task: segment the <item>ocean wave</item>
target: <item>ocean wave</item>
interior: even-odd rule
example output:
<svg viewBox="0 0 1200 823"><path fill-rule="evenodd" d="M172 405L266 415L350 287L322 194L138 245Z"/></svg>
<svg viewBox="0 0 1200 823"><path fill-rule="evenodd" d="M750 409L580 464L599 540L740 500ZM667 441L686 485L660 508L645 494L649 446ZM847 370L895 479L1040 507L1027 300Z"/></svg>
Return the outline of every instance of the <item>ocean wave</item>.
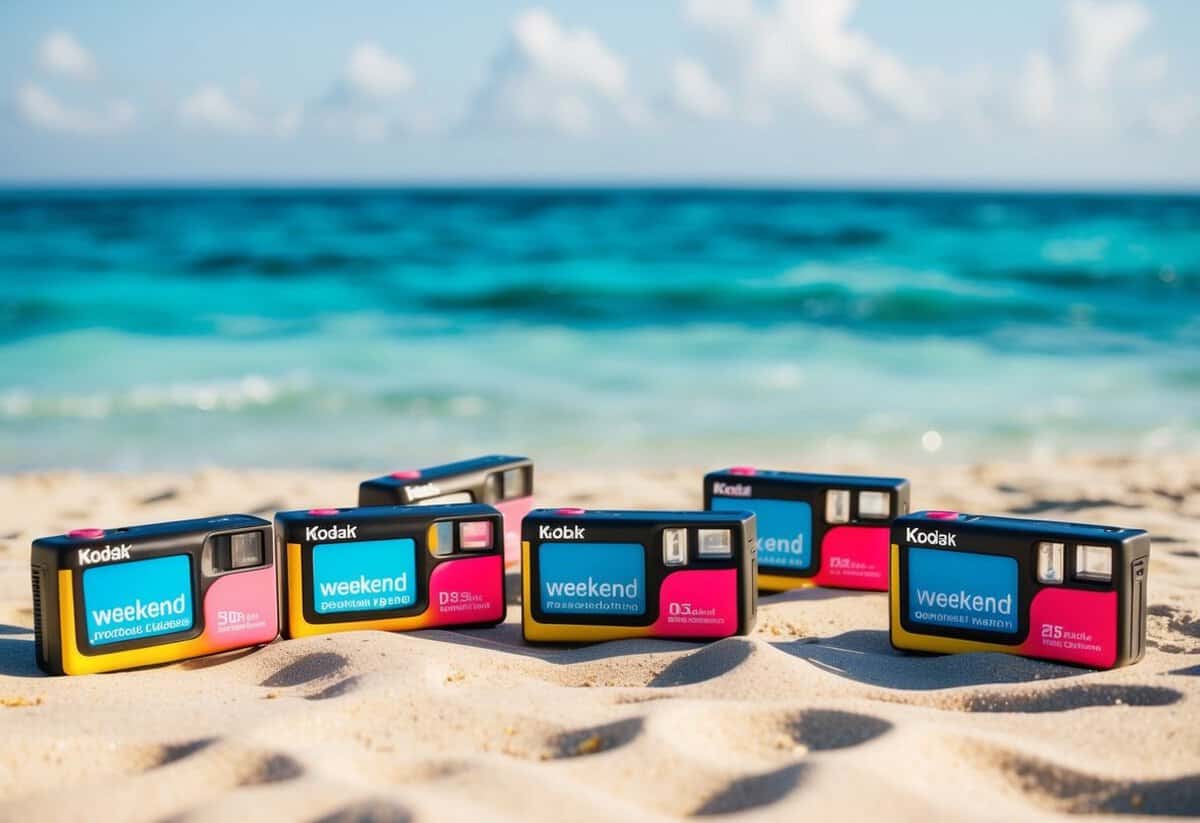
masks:
<svg viewBox="0 0 1200 823"><path fill-rule="evenodd" d="M970 279L943 273L821 265L789 270L775 276L724 279L707 276L660 277L645 282L627 277L555 279L516 272L507 277L486 278L476 274L436 278L387 274L348 281L337 279L281 294L247 285L230 299L204 285L176 285L165 300L154 299L154 286L103 294L103 310L87 309L87 299L71 290L0 299L0 340L14 340L90 327L169 337L208 335L244 339L380 334L395 337L459 333L498 322L519 325L569 324L583 328L684 327L723 322L748 327L791 325L831 326L905 334L999 334L1011 326L1056 328L1111 327L1152 340L1166 340L1183 333L1195 315L1192 299L1173 299L1196 292L1195 277L1187 272L1177 280L1107 285L1090 273L1022 268L1001 279L980 276ZM1017 277L1027 278L1028 286L1013 286Z"/></svg>
<svg viewBox="0 0 1200 823"><path fill-rule="evenodd" d="M129 261L116 254L106 254L99 250L94 253L74 253L60 249L31 249L22 248L18 250L0 249L0 279L8 272L68 274L91 273L116 271L123 265L128 265Z"/></svg>
<svg viewBox="0 0 1200 823"><path fill-rule="evenodd" d="M271 278L317 274L346 273L369 270L388 264L384 258L369 255L351 254L327 251L296 255L286 255L274 253L254 253L239 251L200 254L184 261L183 267L186 271L198 274L223 274L249 273Z"/></svg>
<svg viewBox="0 0 1200 823"><path fill-rule="evenodd" d="M0 391L0 417L15 420L93 420L124 417L155 416L170 418L178 413L197 412L234 415L268 413L274 416L299 417L352 411L360 414L399 415L414 419L469 418L486 414L494 405L486 394L437 385L392 385L386 379L319 383L310 372L297 371L282 375L249 374L225 379L140 384L87 391L17 388Z"/></svg>
<svg viewBox="0 0 1200 823"><path fill-rule="evenodd" d="M1047 265L968 269L963 277L994 282L1008 282L1053 287L1071 291L1113 293L1132 290L1153 291L1168 297L1174 290L1191 292L1200 291L1200 269L1178 268L1168 265L1121 268L1086 266Z"/></svg>
<svg viewBox="0 0 1200 823"><path fill-rule="evenodd" d="M856 224L839 225L824 229L811 229L783 222L742 222L734 221L724 226L724 236L729 239L749 240L758 244L789 249L849 248L858 249L884 245L889 239L889 232L876 227Z"/></svg>
<svg viewBox="0 0 1200 823"><path fill-rule="evenodd" d="M0 334L10 334L39 327L65 315L61 301L48 297L10 297L0 299Z"/></svg>
<svg viewBox="0 0 1200 823"><path fill-rule="evenodd" d="M927 330L931 322L945 325L947 329L963 325L977 327L1004 318L1033 322L1061 317L1064 308L1020 295L997 296L919 286L896 286L879 290L865 290L844 282L810 282L757 288L721 282L673 284L661 282L623 289L604 284L573 284L553 287L535 283L505 285L468 291L428 293L421 302L440 311L473 310L540 318L569 318L573 322L609 320L623 325L694 322L723 319L750 324L770 322L863 323L875 321L894 326L914 326Z"/></svg>
<svg viewBox="0 0 1200 823"><path fill-rule="evenodd" d="M259 339L354 335L356 321L376 313L368 328L390 337L411 338L429 330L413 324L432 317L466 335L499 322L517 328L563 324L586 328L679 328L724 322L747 327L803 325L844 328L863 335L973 335L994 341L1017 330L1069 328L1085 346L1101 326L1155 344L1195 333L1192 319L1200 313L1200 247L1186 229L1200 214L1200 198L943 192L815 192L772 190L334 190L0 192L0 340L6 342L94 327L166 337Z"/></svg>
<svg viewBox="0 0 1200 823"><path fill-rule="evenodd" d="M270 378L257 374L249 374L236 379L201 382L177 382L159 385L137 385L126 388L85 392L36 392L21 387L0 392L0 416L11 418L41 418L96 419L122 415L184 410L237 412L255 407L275 406L284 403L309 390L313 379L305 373L295 373L277 378Z"/></svg>
<svg viewBox="0 0 1200 823"><path fill-rule="evenodd" d="M397 240L374 251L339 252L326 250L303 253L268 250L256 253L238 249L190 254L182 258L176 268L182 272L206 276L249 274L271 279L317 275L387 271L402 274L408 266L435 267L445 272L467 263L476 266L550 266L570 264L579 260L629 261L642 264L667 265L684 260L714 264L743 262L765 253L861 250L887 244L888 233L868 226L847 225L821 230L775 225L765 222L728 225L719 233L695 230L671 232L634 241L618 236L581 238L556 236L552 231L543 237L531 236L514 243L509 237L479 234L443 227L417 240Z"/></svg>

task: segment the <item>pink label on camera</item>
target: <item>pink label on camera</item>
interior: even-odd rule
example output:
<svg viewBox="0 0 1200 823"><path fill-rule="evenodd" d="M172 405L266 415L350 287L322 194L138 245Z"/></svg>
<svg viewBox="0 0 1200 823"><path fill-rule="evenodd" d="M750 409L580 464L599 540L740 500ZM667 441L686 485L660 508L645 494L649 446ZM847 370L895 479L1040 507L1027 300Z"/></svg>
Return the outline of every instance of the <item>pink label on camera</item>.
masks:
<svg viewBox="0 0 1200 823"><path fill-rule="evenodd" d="M504 518L504 555L506 568L516 568L520 566L521 554L521 522L533 507L533 496L526 496L496 503L495 508L501 512Z"/></svg>
<svg viewBox="0 0 1200 823"><path fill-rule="evenodd" d="M1045 588L1034 596L1030 608L1029 637L1020 649L1024 654L1103 668L1111 667L1117 658L1117 595L1116 591L1096 592L1062 588Z"/></svg>
<svg viewBox="0 0 1200 823"><path fill-rule="evenodd" d="M723 637L735 634L738 627L737 588L737 569L704 571L679 571L669 574L662 584L660 594L660 615L652 628L655 635L666 637Z"/></svg>
<svg viewBox="0 0 1200 823"><path fill-rule="evenodd" d="M271 642L278 633L276 569L269 566L258 570L226 574L215 581L204 595L205 637L212 641L214 650Z"/></svg>
<svg viewBox="0 0 1200 823"><path fill-rule="evenodd" d="M505 613L503 558L497 554L484 557L457 559L438 564L430 574L429 603L430 626L481 622L501 619Z"/></svg>
<svg viewBox="0 0 1200 823"><path fill-rule="evenodd" d="M827 532L821 547L821 568L813 578L814 583L824 586L881 591L888 590L889 560L889 528L880 526L837 526Z"/></svg>

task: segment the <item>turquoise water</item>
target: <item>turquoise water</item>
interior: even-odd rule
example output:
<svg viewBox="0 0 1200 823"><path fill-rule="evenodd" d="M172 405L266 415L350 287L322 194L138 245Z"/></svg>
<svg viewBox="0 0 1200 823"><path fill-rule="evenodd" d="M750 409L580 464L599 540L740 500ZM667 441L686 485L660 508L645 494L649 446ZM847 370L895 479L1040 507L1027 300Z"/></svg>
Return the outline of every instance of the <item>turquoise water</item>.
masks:
<svg viewBox="0 0 1200 823"><path fill-rule="evenodd" d="M850 460L871 462L1043 457L1071 451L1150 452L1200 448L1200 197L1173 196L709 190L275 190L0 191L0 460L6 470L73 466L135 470L209 464L342 467L377 470L495 451L529 454L553 465L711 465L751 461L800 468Z"/></svg>

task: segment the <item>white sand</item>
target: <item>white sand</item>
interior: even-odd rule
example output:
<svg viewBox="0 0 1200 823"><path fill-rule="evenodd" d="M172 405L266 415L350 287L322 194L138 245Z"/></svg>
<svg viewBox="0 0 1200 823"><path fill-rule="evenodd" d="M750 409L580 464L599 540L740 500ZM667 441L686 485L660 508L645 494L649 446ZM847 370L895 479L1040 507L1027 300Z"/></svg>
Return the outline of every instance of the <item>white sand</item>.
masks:
<svg viewBox="0 0 1200 823"><path fill-rule="evenodd" d="M532 648L520 641L518 608L499 629L391 634L364 632L277 643L263 649L135 672L76 678L43 678L34 667L28 583L28 546L31 538L85 525L114 526L220 513L354 503L357 475L208 471L193 475L117 477L68 473L0 477L0 817L77 820L280 817L343 820L471 819L602 820L726 814L777 819L1045 819L1074 812L1200 814L1200 459L1081 459L1050 466L994 465L913 472L915 505L1141 526L1152 531L1149 650L1141 664L1100 673L992 654L927 658L900 656L887 645L886 595L815 590L765 597L755 634L706 645L659 641L627 641L574 648ZM699 470L605 475L538 473L539 501L546 505L671 507L699 505Z"/></svg>

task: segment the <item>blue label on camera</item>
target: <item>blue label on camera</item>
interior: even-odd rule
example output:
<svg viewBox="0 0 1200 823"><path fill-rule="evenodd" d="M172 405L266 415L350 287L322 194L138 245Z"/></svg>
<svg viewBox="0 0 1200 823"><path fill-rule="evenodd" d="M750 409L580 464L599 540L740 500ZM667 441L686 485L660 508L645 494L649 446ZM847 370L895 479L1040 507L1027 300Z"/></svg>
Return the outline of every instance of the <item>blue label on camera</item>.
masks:
<svg viewBox="0 0 1200 823"><path fill-rule="evenodd" d="M812 510L809 503L801 501L713 496L711 502L711 510L741 510L754 512L757 520L758 550L758 563L761 568L806 569L811 563Z"/></svg>
<svg viewBox="0 0 1200 823"><path fill-rule="evenodd" d="M83 571L83 590L88 642L95 646L186 631L192 628L194 620L190 558L184 554L94 567Z"/></svg>
<svg viewBox="0 0 1200 823"><path fill-rule="evenodd" d="M645 548L639 543L542 543L538 553L541 592L541 608L547 613L613 614L640 615L645 613Z"/></svg>
<svg viewBox="0 0 1200 823"><path fill-rule="evenodd" d="M1017 633L1018 566L1016 558L936 549L910 548L908 552L908 617L910 621L946 627L1011 634Z"/></svg>
<svg viewBox="0 0 1200 823"><path fill-rule="evenodd" d="M313 608L318 614L395 609L414 605L417 599L415 541L408 538L398 539L327 544L313 546Z"/></svg>

